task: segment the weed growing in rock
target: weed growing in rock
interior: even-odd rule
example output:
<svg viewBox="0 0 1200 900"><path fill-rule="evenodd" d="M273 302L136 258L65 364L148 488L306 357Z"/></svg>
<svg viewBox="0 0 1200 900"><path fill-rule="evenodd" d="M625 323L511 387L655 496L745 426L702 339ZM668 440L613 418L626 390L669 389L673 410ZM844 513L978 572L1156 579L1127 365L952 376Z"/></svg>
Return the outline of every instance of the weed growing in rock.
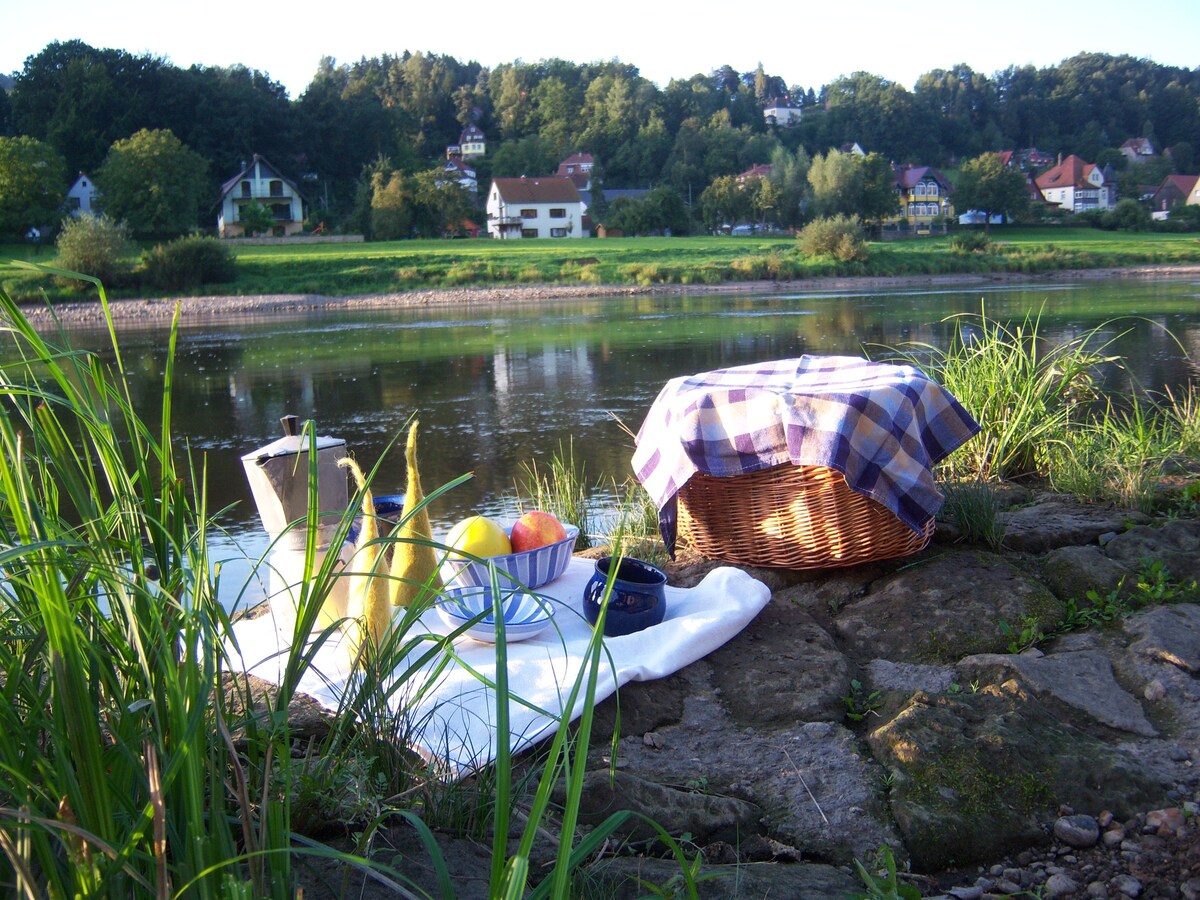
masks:
<svg viewBox="0 0 1200 900"><path fill-rule="evenodd" d="M868 693L862 682L857 679L852 679L850 685L850 692L843 697L847 712L846 717L850 720L856 722L860 721L872 714L877 715L877 711L882 705L882 693L877 690Z"/></svg>
<svg viewBox="0 0 1200 900"><path fill-rule="evenodd" d="M850 895L857 900L920 900L921 892L915 886L899 880L894 855L890 847L882 845L876 853L869 870L859 859L854 859L855 867L866 888L866 892Z"/></svg>

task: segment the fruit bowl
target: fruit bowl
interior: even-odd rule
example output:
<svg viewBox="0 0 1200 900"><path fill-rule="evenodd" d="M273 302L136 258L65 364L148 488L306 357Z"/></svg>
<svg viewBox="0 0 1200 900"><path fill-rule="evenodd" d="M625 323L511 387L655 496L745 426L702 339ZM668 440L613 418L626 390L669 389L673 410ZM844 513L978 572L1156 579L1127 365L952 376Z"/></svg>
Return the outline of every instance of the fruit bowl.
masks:
<svg viewBox="0 0 1200 900"><path fill-rule="evenodd" d="M492 643L496 641L495 620L491 587L458 587L445 590L445 599L438 603L436 608L441 621L452 631L457 631L483 613L483 618L468 627L463 633L476 640ZM502 604L505 638L507 642L526 640L539 634L551 624L553 615L551 601L519 590L505 595Z"/></svg>
<svg viewBox="0 0 1200 900"><path fill-rule="evenodd" d="M563 524L567 535L563 540L531 550L488 558L484 563L451 556L445 563L443 574L446 584L451 587L490 587L492 583L491 565L495 567L498 584L502 590L520 587L537 589L562 575L571 559L579 530L576 526ZM511 532L511 526L505 526L505 532Z"/></svg>

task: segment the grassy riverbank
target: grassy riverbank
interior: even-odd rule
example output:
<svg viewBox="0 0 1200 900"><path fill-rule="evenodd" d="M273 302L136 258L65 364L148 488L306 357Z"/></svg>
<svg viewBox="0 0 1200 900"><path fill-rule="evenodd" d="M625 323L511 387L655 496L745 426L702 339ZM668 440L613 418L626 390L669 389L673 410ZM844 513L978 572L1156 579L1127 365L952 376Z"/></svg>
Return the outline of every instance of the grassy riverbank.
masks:
<svg viewBox="0 0 1200 900"><path fill-rule="evenodd" d="M193 293L220 296L315 294L334 297L481 286L552 285L592 286L717 285L757 281L789 281L831 277L899 277L963 273L1044 273L1064 270L1200 264L1200 239L1197 235L1123 233L1063 227L996 229L985 252L956 252L949 237L871 244L867 261L842 264L831 257L804 257L794 239L710 237L500 241L484 240L383 242L354 244L246 245L229 242L237 257L237 279L232 283L207 286ZM36 274L0 266L0 288L21 303L38 299L44 289L54 302L77 298L79 289L55 286ZM27 245L0 245L0 257L51 263L52 251L44 248L36 256ZM143 296L144 292L132 287L112 290L113 297Z"/></svg>

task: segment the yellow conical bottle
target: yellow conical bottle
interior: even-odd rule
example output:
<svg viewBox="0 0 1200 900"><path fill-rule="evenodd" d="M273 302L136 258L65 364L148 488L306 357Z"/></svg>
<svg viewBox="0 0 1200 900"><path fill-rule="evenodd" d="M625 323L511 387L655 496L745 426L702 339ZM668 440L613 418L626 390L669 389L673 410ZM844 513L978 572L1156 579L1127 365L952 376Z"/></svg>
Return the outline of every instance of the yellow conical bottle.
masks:
<svg viewBox="0 0 1200 900"><path fill-rule="evenodd" d="M350 620L345 629L351 663L356 667L362 665L365 645L368 641L376 651L381 645L391 621L391 609L385 577L381 571L382 556L373 495L365 486L365 479L359 465L351 458L347 457L339 460L339 465L349 468L359 489L363 491L363 519L354 555L348 566L347 615Z"/></svg>
<svg viewBox="0 0 1200 900"><path fill-rule="evenodd" d="M393 605L408 607L427 590L437 591L443 586L438 571L437 555L430 543L432 533L427 507L421 505L424 498L417 461L417 436L419 423L414 420L410 427L406 447L407 481L401 526L396 535L399 540L394 544L390 580L391 601Z"/></svg>

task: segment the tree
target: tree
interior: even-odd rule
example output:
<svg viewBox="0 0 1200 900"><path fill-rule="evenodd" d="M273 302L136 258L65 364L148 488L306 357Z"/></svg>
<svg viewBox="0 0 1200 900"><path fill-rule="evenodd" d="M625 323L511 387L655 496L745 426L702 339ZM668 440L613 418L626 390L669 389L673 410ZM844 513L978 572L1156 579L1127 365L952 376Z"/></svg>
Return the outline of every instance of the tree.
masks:
<svg viewBox="0 0 1200 900"><path fill-rule="evenodd" d="M48 145L31 137L22 136L14 138L0 137L0 235L24 235L30 228L54 224L58 218L66 181L65 160Z"/></svg>
<svg viewBox="0 0 1200 900"><path fill-rule="evenodd" d="M831 149L827 154L816 156L812 161L808 175L812 190L812 201L816 215L826 217L841 215L857 215L862 189L862 170L855 155Z"/></svg>
<svg viewBox="0 0 1200 900"><path fill-rule="evenodd" d="M274 224L274 216L270 208L261 203L255 201L241 206L238 210L238 218L247 236L252 236L269 232Z"/></svg>
<svg viewBox="0 0 1200 900"><path fill-rule="evenodd" d="M861 188L861 195L858 206L858 215L866 222L878 222L896 215L898 208L895 171L888 160L878 153L872 152L859 160Z"/></svg>
<svg viewBox="0 0 1200 900"><path fill-rule="evenodd" d="M196 227L201 204L207 193L207 162L181 142L172 132L165 130L150 131L143 129L127 139L114 143L94 179L103 197L103 210L113 218L124 221L136 236L170 236L185 233Z"/></svg>
<svg viewBox="0 0 1200 900"><path fill-rule="evenodd" d="M1021 216L1028 206L1028 195L1025 175L1018 170L1005 165L1001 156L995 153L986 153L963 164L955 191L955 205L960 211L977 210L984 213L985 233L990 232L990 220L993 215L1002 214L1010 219Z"/></svg>

